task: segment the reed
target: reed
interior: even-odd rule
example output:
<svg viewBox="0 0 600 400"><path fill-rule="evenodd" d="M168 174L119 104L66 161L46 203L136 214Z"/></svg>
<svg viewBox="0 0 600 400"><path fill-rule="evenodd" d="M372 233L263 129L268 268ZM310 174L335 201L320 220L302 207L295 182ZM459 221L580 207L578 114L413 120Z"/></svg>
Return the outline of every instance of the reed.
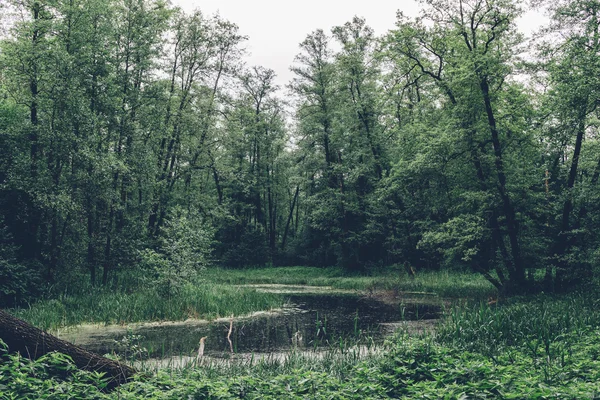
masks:
<svg viewBox="0 0 600 400"><path fill-rule="evenodd" d="M504 303L489 304L482 302L474 306L456 306L451 309L438 330L437 335L442 342L452 346L481 353L493 357L511 349L517 349L527 352L534 358L543 357L549 360L563 359L580 337L588 333L600 325L600 298L592 293L574 293L562 296L540 295L534 297L516 298Z"/></svg>
<svg viewBox="0 0 600 400"><path fill-rule="evenodd" d="M346 376L360 363L375 364L383 355L386 347L382 345L374 345L373 340L369 341L363 338L363 340L350 341L344 340L318 350L301 350L297 348L282 352L258 354L238 354L223 358L207 357L206 353L202 358L191 357L182 355L157 364L150 361L142 361L137 364L140 369L149 374L156 374L160 372L167 372L185 377L195 376L207 379L227 378L233 376L251 376L263 379L275 377L280 375L291 374L298 370L322 373L341 379Z"/></svg>
<svg viewBox="0 0 600 400"><path fill-rule="evenodd" d="M485 279L476 274L447 271L441 272L417 272L415 276L409 276L403 268L390 268L375 270L372 275L349 275L340 268L288 267L271 267L237 270L210 268L203 273L203 278L185 285L167 298L156 290L140 285L140 278L125 276L118 287L95 287L83 285L75 285L57 295L53 299L37 302L28 307L11 310L15 315L43 329L55 330L63 327L86 323L120 324L147 321L184 320L189 318L212 319L233 315L237 316L284 306L285 294L264 293L243 284L283 284L329 286L337 289L354 290L369 293L384 291L423 293L436 297L482 299L495 295L496 291Z"/></svg>
<svg viewBox="0 0 600 400"><path fill-rule="evenodd" d="M360 274L349 274L340 268L292 267L278 267L239 269L232 269L212 268L206 271L206 278L210 281L225 284L239 285L250 284L280 284L322 286L329 286L337 289L367 291L388 290L407 292L422 292L434 294L442 297L455 298L485 299L496 294L496 289L480 274L456 271L417 271L414 275L408 274L403 267L393 266L374 270Z"/></svg>
<svg viewBox="0 0 600 400"><path fill-rule="evenodd" d="M200 285L187 284L176 294L168 298L163 297L154 291L140 288L131 292L122 290L114 291L101 288L89 288L88 294L63 294L52 300L35 303L29 307L11 310L13 314L43 329L54 330L67 326L89 323L120 324L147 321L184 320L189 318L204 319L213 319L233 315L238 316L247 314L260 310L267 310L284 306L285 300L281 295L257 292L255 289L208 283Z"/></svg>

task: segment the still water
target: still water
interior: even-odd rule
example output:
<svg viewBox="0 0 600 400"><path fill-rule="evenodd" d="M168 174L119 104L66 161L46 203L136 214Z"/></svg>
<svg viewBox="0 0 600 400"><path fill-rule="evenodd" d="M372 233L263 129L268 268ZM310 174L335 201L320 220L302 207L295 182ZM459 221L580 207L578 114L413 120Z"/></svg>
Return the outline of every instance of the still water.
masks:
<svg viewBox="0 0 600 400"><path fill-rule="evenodd" d="M333 293L290 293L285 295L289 304L281 310L268 313L259 313L250 317L238 318L233 320L223 319L211 322L199 321L188 321L177 323L162 323L144 324L130 328L116 327L103 327L64 333L62 337L99 354L131 352L143 348L143 357L160 358L194 355L198 350L200 337L206 337L204 356L221 357L234 353L272 353L294 348L310 350L335 345L342 341L367 340L377 345L397 326L396 322L416 320L431 320L439 317L440 307L423 303L391 304L374 299L353 294Z"/></svg>

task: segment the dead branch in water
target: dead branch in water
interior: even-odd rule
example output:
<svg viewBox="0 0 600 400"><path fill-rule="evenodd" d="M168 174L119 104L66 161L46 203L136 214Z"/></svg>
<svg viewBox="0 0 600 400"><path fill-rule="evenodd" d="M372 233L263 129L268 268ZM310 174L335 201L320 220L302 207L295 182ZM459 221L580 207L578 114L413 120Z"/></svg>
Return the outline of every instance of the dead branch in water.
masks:
<svg viewBox="0 0 600 400"><path fill-rule="evenodd" d="M230 347L230 350L232 354L234 353L233 346L231 339L231 335L233 327L233 317L232 315L230 322L229 330L227 335L227 339L229 343Z"/></svg>
<svg viewBox="0 0 600 400"><path fill-rule="evenodd" d="M199 342L199 345L197 357L196 361L199 361L202 356L203 358L204 353L205 343L205 339L206 341L207 337L202 337Z"/></svg>

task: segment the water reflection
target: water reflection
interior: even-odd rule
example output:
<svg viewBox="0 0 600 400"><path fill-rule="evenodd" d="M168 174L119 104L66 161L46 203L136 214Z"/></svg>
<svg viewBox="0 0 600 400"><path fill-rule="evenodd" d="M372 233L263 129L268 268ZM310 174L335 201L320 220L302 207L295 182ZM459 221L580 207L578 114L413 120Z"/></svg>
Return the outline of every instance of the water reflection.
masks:
<svg viewBox="0 0 600 400"><path fill-rule="evenodd" d="M235 319L232 325L226 319L211 323L201 322L188 322L177 324L151 324L138 327L129 332L129 337L133 338L136 346L146 348L149 352L144 356L154 358L163 358L197 354L200 337L207 337L204 350L205 356L220 357L230 354L232 349L234 353L269 353L283 351L290 348L315 349L357 339L367 340L380 344L394 322L405 320L423 320L437 318L439 311L439 307L427 304L418 304L392 305L374 299L345 294L301 294L289 295L289 305L282 312L271 314L267 313L249 318ZM131 345L131 341L120 347L116 342L123 341L124 331L99 329L86 337L76 336L70 339L93 351L100 353L122 352L123 348Z"/></svg>

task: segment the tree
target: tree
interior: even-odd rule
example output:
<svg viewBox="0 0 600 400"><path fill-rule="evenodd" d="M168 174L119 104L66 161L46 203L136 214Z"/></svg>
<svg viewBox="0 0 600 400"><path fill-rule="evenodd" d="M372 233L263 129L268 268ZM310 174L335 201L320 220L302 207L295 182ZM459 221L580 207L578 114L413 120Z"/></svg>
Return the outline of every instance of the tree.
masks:
<svg viewBox="0 0 600 400"><path fill-rule="evenodd" d="M373 32L364 19L356 17L350 22L332 29L333 36L343 48L336 56L336 68L338 72L339 97L338 121L342 136L341 141L344 145L340 150L340 160L343 153L342 196L342 233L340 238L341 264L350 269L363 269L367 263L380 260L373 259L374 254L381 253L379 244L383 239L378 226L370 221L374 202L372 196L383 176L389 172L389 163L384 150L391 140L385 141L384 130L380 123L381 109L378 97L380 73L374 52L376 43Z"/></svg>
<svg viewBox="0 0 600 400"><path fill-rule="evenodd" d="M215 181L227 207L226 215L217 234L221 247L216 252L226 265L256 265L272 262L277 250L283 216L280 212L281 186L285 164L279 161L283 153L286 138L283 106L275 96L274 71L261 67L254 67L240 74L239 83L243 90L233 99L225 111L226 120L221 140L221 150L218 156L220 175Z"/></svg>
<svg viewBox="0 0 600 400"><path fill-rule="evenodd" d="M600 161L596 155L591 167L584 167L585 176L581 176L584 142L595 128L594 116L597 110L600 87L598 76L600 69L598 58L600 54L600 3L596 1L568 1L551 5L552 21L547 31L554 39L556 34L560 34L562 41L541 43L541 55L546 61L545 67L548 72L548 83L550 87L546 117L543 121L545 129L547 143L559 144L553 148L547 169L550 173L549 183L556 194L557 206L556 229L552 232L555 239L550 250L550 262L556 266L555 283L558 287L563 289L589 272L589 257L581 247L583 237L578 231L585 222L580 219L586 217L589 201L582 197L584 188L587 184L592 191L597 187ZM552 271L548 268L547 281L552 281ZM573 217L577 202L579 205L579 214Z"/></svg>
<svg viewBox="0 0 600 400"><path fill-rule="evenodd" d="M460 1L456 3L428 0L422 16L413 23L399 14L398 28L388 40L388 49L408 68L405 73L419 70L420 76L412 82L417 86L423 79L432 82L446 99L436 107L447 111L454 129L461 133L459 139L466 147L461 155L466 155L473 168L472 173L479 182L479 211L489 230L492 248L488 253L492 260L499 252L508 278L500 267L496 268L497 279L487 273L489 263L471 266L484 271L497 286L509 290L523 290L526 286L525 264L521 247L521 230L514 198L516 189L531 182L521 183L517 171L526 160L514 152L516 143L530 145L531 138L525 127L522 112L511 117L508 112L511 102L519 103L519 86L510 80L517 54L520 37L515 30L514 21L521 11L511 1Z"/></svg>
<svg viewBox="0 0 600 400"><path fill-rule="evenodd" d="M329 265L336 262L334 257L335 245L341 227L340 218L341 204L338 198L343 182L340 138L335 128L337 109L338 105L335 69L332 50L328 47L330 39L321 29L310 34L300 45L301 52L296 58L296 64L291 68L296 76L290 85L290 89L298 98L299 103L296 115L298 122L299 150L302 163L303 175L308 178L304 189L307 199L308 212L304 243L298 245L298 251L311 252L310 261L323 265Z"/></svg>

